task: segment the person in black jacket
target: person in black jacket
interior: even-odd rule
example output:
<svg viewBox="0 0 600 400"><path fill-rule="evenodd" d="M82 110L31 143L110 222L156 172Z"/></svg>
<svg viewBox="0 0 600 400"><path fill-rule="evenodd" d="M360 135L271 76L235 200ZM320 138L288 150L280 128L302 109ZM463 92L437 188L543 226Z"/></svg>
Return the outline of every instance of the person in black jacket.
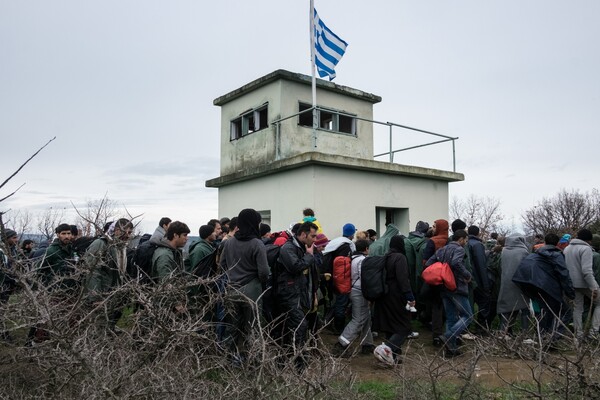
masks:
<svg viewBox="0 0 600 400"><path fill-rule="evenodd" d="M318 287L318 274L314 262L314 248L313 244L316 238L318 227L310 222L304 222L298 229L295 235L286 242L281 248L278 260L279 266L277 281L277 288L276 299L283 323L283 345L288 346L294 345L297 349L302 347L306 341L307 323L305 315L318 306L318 300L316 294ZM304 364L300 356L297 360L297 364Z"/></svg>
<svg viewBox="0 0 600 400"><path fill-rule="evenodd" d="M390 239L390 249L387 254L386 267L386 282L388 286L388 293L374 304L373 330L383 334L386 338L384 342L392 351L393 363L398 363L402 345L412 331L411 320L411 313L406 307L408 303L411 307L415 307L415 298L412 292L409 279L409 270L405 252L405 236L397 235Z"/></svg>
<svg viewBox="0 0 600 400"><path fill-rule="evenodd" d="M468 240L467 248L469 252L471 262L473 277L476 284L474 290L474 302L478 305L477 322L477 331L481 334L487 334L496 315L495 303L492 296L492 289L491 282L488 276L486 251L485 246L479 237L480 231L479 227L473 225L468 227Z"/></svg>
<svg viewBox="0 0 600 400"><path fill-rule="evenodd" d="M568 313L569 307L563 298L575 299L575 293L562 251L556 246L559 241L558 235L552 233L545 235L545 245L527 256L522 260L511 280L520 287L524 294L538 301L541 313L540 329L543 333L551 335L552 342L557 340L560 332L564 332L564 323L559 323Z"/></svg>

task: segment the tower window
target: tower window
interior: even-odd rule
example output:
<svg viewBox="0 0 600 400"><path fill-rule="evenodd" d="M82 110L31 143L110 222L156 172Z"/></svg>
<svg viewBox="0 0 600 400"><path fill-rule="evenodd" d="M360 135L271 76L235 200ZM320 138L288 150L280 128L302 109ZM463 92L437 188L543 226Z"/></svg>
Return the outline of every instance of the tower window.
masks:
<svg viewBox="0 0 600 400"><path fill-rule="evenodd" d="M268 127L268 103L266 103L258 108L245 111L238 117L231 121L230 128L230 140L235 140L248 135L254 132L264 129Z"/></svg>
<svg viewBox="0 0 600 400"><path fill-rule="evenodd" d="M343 133L352 135L356 135L356 118L340 111L318 108L317 113L318 122L317 126L321 129L339 133ZM303 126L312 127L312 112L305 112L299 116L299 125ZM299 112L310 109L311 105L304 103L299 103Z"/></svg>

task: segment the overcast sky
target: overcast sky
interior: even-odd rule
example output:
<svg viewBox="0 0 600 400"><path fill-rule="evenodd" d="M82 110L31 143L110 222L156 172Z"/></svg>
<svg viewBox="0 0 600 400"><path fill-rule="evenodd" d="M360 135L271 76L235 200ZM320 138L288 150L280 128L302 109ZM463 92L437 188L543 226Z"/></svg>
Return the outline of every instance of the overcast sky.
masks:
<svg viewBox="0 0 600 400"><path fill-rule="evenodd" d="M219 108L212 104L213 99L274 70L285 69L310 75L308 16L309 1L162 1L0 0L0 83L1 181L53 135L58 138L0 192L0 198L26 183L17 194L0 205L0 209L39 211L49 206L70 208L70 200L79 205L104 195L126 206L132 214L145 213L142 229L152 231L161 215L188 222L193 232L210 218L218 217L217 190L204 188L205 180L219 176ZM395 122L460 138L456 145L457 171L465 174L465 182L450 184L452 196L491 196L501 199L504 213L519 223L522 211L563 188L587 191L598 186L600 106L600 1L508 0L498 1L316 0L316 6L325 24L350 44L339 65L335 82L381 96L384 100L374 107L375 120ZM417 153L422 165L452 170L451 146L443 145L436 151Z"/></svg>

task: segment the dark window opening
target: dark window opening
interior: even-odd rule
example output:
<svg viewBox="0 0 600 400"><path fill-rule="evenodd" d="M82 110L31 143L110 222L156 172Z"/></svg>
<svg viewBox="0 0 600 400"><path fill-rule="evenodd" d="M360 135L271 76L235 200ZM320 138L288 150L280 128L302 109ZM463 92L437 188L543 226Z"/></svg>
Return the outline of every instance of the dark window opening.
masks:
<svg viewBox="0 0 600 400"><path fill-rule="evenodd" d="M299 124L302 126L308 126L312 127L313 123L313 118L312 111L310 112L305 112L299 115ZM311 106L306 104L300 103L299 108L299 112L301 112L307 110L311 108Z"/></svg>
<svg viewBox="0 0 600 400"><path fill-rule="evenodd" d="M333 110L317 109L318 126L320 129L349 134L356 136L356 120L353 116L342 114ZM312 112L306 112L299 115L298 123L302 126L311 127L313 126L313 119ZM310 105L303 103L299 103L299 112L310 109Z"/></svg>
<svg viewBox="0 0 600 400"><path fill-rule="evenodd" d="M266 128L268 127L268 104L265 104L259 108L246 111L241 114L241 116L231 121L230 132L230 140L235 140L247 135Z"/></svg>
<svg viewBox="0 0 600 400"><path fill-rule="evenodd" d="M339 118L338 131L350 134L355 134L355 119L348 116L343 115L339 115L338 118Z"/></svg>

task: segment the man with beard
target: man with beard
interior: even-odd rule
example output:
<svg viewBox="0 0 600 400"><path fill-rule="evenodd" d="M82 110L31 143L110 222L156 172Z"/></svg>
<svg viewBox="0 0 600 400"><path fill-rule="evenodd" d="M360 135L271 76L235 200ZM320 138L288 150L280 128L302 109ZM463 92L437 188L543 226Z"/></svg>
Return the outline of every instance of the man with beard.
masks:
<svg viewBox="0 0 600 400"><path fill-rule="evenodd" d="M285 345L299 349L305 344L308 323L305 317L306 313L316 308L318 304L316 293L318 286L318 274L314 262L314 248L313 244L316 238L318 226L311 222L304 222L298 229L295 235L282 246L278 261L277 291L276 296L278 307L283 319L283 336ZM296 360L297 367L303 368L304 362L300 355Z"/></svg>
<svg viewBox="0 0 600 400"><path fill-rule="evenodd" d="M109 294L121 284L127 272L127 243L133 230L133 225L128 219L122 218L110 224L105 234L93 242L88 249L84 257L84 262L90 270L88 279L86 283L87 301L102 317L107 316L101 323L112 330L121 316L124 299L116 298ZM107 305L103 306L103 301L109 301ZM105 306L108 311L104 312Z"/></svg>
<svg viewBox="0 0 600 400"><path fill-rule="evenodd" d="M63 223L56 227L55 232L57 236L47 249L37 272L42 286L46 290L50 293L52 293L53 303L64 302L70 303L70 301L77 297L80 281L76 276L75 261L73 258L72 235L71 225ZM40 342L49 339L49 333L41 324L36 326L32 326L28 333L26 345L29 346L34 342Z"/></svg>
<svg viewBox="0 0 600 400"><path fill-rule="evenodd" d="M71 225L62 223L54 230L57 236L47 249L39 270L40 277L44 286L50 291L57 287L68 288L74 288L76 284L76 280L68 277L74 272L73 265L69 261L73 262L72 235Z"/></svg>

